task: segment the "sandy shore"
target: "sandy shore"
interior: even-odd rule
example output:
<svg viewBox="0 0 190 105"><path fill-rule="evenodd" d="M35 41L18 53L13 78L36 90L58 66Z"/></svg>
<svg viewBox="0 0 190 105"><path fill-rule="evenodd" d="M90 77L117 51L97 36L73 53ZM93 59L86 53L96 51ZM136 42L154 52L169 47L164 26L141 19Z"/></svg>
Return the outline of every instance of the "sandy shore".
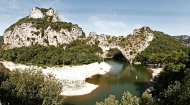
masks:
<svg viewBox="0 0 190 105"><path fill-rule="evenodd" d="M111 66L108 64L104 62L99 63L101 64L95 63L90 64L86 65L76 66L69 67L71 66L55 67L48 67L45 69L44 69L40 67L34 66L30 66L19 64L15 64L11 62L5 61L1 61L2 64L11 71L17 68L23 69L27 68L31 68L32 67L41 69L45 75L49 73L50 73L54 74L57 79L62 80L63 80L63 89L60 95L71 96L82 95L87 94L91 92L99 86L85 82L85 78L91 77L92 76L96 74L105 74L110 71Z"/></svg>
<svg viewBox="0 0 190 105"><path fill-rule="evenodd" d="M154 82L154 79L159 76L159 73L163 71L163 68L151 68L149 69L153 71L152 76L153 77L149 80L152 82Z"/></svg>
<svg viewBox="0 0 190 105"><path fill-rule="evenodd" d="M153 70L152 76L153 78L158 75L159 75L159 73L164 69L162 68L153 68L155 69L151 68L152 72Z"/></svg>

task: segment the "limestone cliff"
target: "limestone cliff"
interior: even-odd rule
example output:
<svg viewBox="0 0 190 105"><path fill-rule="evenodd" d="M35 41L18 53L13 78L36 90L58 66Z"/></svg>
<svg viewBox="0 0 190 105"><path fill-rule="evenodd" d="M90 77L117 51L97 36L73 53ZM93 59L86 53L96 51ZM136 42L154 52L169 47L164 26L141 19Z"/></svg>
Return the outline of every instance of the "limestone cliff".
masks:
<svg viewBox="0 0 190 105"><path fill-rule="evenodd" d="M33 8L29 16L25 16L27 17L21 19L17 22L6 29L3 35L4 37L4 46L3 44L4 49L10 49L25 46L29 46L38 44L40 45L47 46L52 45L56 46L62 44L67 44L79 38L80 37L84 37L84 34L82 30L78 25L61 21L59 17L58 12L52 9L53 8L45 9L36 7L34 8ZM98 35L94 32L91 32L89 36L85 38L81 38L81 40L83 40L88 39L87 44L98 44L99 47L103 50L103 54L99 54L101 57L106 58L107 54L110 49L115 49L115 48L121 51L121 52L131 64L137 54L141 52L147 48L154 37L154 35L149 27L143 27L140 29L135 29L133 33L133 35L114 37L116 36L103 35L105 34Z"/></svg>
<svg viewBox="0 0 190 105"><path fill-rule="evenodd" d="M57 46L58 44L69 43L74 40L81 36L82 36L83 32L81 28L74 24L65 22L62 22L60 18L59 17L58 12L52 9L53 8L47 9L45 9L36 7L34 8L33 8L29 16L26 17L21 19L17 22L6 29L3 35L4 37L4 49L8 49L25 46L29 46L33 45L38 44L46 46L51 45Z"/></svg>
<svg viewBox="0 0 190 105"><path fill-rule="evenodd" d="M88 43L91 44L98 43L99 47L102 48L103 52L103 54L101 56L104 58L106 58L106 56L109 50L111 49L115 49L115 48L121 51L121 52L131 64L136 55L147 48L152 40L153 40L154 36L155 35L151 32L150 28L146 27L142 27L141 29L135 29L133 33L133 35L129 35L125 37L124 36L114 37L116 36L103 35L105 34L98 35L94 32L91 32L88 38L89 39Z"/></svg>
<svg viewBox="0 0 190 105"><path fill-rule="evenodd" d="M52 17L52 22L56 22L61 21L61 20L58 15L58 12L57 11L52 9L52 8L47 9L35 7L36 8L33 8L29 16L29 18L45 18L47 16Z"/></svg>

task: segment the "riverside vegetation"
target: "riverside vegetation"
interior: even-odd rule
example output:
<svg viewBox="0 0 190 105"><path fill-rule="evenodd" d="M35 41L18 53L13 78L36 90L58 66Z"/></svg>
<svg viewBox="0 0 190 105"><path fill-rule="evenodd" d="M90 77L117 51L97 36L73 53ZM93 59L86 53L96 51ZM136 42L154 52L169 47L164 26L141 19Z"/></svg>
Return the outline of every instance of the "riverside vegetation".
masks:
<svg viewBox="0 0 190 105"><path fill-rule="evenodd" d="M187 53L186 50L187 46L186 46L181 42L175 38L163 33L164 32L154 31L153 30L154 37L155 37L151 43L150 41L150 45L145 50L138 54L134 60L135 61L141 62L145 64L146 63L166 63L172 61L172 59L171 60L168 58L167 60L166 58L172 55L171 54L171 52L176 53L176 51L180 50L180 49ZM171 58L173 57L170 57Z"/></svg>
<svg viewBox="0 0 190 105"><path fill-rule="evenodd" d="M96 105L110 105L111 103L115 103L112 105L189 105L190 101L190 94L189 96L190 88L190 62L190 48L186 48L186 50L184 49L186 52L184 52L181 50L172 52L168 55L173 55L171 56L167 59L171 58L164 69L164 71L160 73L159 77L155 79L155 82L153 87L150 92L144 92L140 98L136 98L138 97L132 95L128 92L125 92L122 97L122 100L120 101L117 100L114 95L111 95L102 102L97 102ZM157 62L154 63L157 64Z"/></svg>
<svg viewBox="0 0 190 105"><path fill-rule="evenodd" d="M144 92L141 98L138 98L132 95L128 91L123 94L121 102L116 100L115 96L111 95L103 102L97 102L96 105L107 105L110 103L115 103L114 105L120 104L125 105L131 104L136 105L154 105L152 104L161 105L188 105L190 102L189 90L190 84L190 65L189 67L190 59L190 48L185 46L176 40L167 35L162 33L158 32L157 37L153 40L148 48L137 56L139 60L143 63L156 63L154 64L162 63L166 64L165 70L161 73L159 77L155 79L154 87L151 93ZM8 73L5 70L1 69L1 93L8 93L0 96L2 101L5 97L10 97L14 99L13 103L26 103L27 102L32 103L36 100L35 102L42 104L42 103L48 101L55 102L59 103L59 98L54 99L58 101L51 101L54 100L51 96L55 91L58 97L59 89L50 91L48 96L46 93L48 99L46 99L41 95L43 92L40 84L44 84L45 79L42 79L40 83L34 83L38 81L33 81L28 82L26 77L21 76L18 78L25 78L25 86L19 85L24 88L21 90L17 90L20 88L16 85L14 86L14 83L24 82L23 79L18 79L14 80L13 78L17 77L24 73L30 75L30 81L33 75L39 75L45 78L51 78L49 77L45 77L39 72L32 70L27 70L23 71L15 70L14 72ZM83 43L78 40L77 41L67 45L71 48L75 46L77 49L77 45L86 45L76 43ZM37 87L38 91L36 92L29 91L32 87L26 85L33 84L34 86L33 88ZM51 84L55 83L59 84L59 81L54 80ZM118 51L115 53L108 53L113 55L118 53ZM161 51L165 57L160 56ZM4 101L11 103L9 99ZM170 41L165 41L169 39L167 38L171 38ZM28 97L30 93L33 96ZM60 47L56 47L54 48L61 49ZM55 47L51 46L47 47L48 48ZM179 43L175 46L174 43ZM13 85L10 86L10 83L13 83ZM29 99L24 101L24 98ZM4 51L3 55L7 53ZM163 47L166 50L162 50ZM140 58L146 58L144 59L139 59ZM166 43L167 44L163 44L163 42ZM89 46L86 47L89 48Z"/></svg>
<svg viewBox="0 0 190 105"><path fill-rule="evenodd" d="M190 101L190 94L189 96L190 88L189 90L190 84L190 53L190 48L184 45L184 44L172 37L163 33L163 32L154 31L155 38L154 39L150 44L147 49L136 56L135 61L139 61L144 64L149 63L160 64L161 67L163 63L164 64L166 65L163 72L160 73L159 77L155 79L154 87L153 87L151 92L148 93L144 92L141 98L138 98L134 96L127 92L123 94L121 102L120 102L116 99L114 95L111 95L102 102L97 102L96 105L108 105L112 103L114 103L114 105L120 105L118 104L125 105L189 105ZM107 53L110 54L114 54L114 53L118 54L118 51L114 51L111 53Z"/></svg>
<svg viewBox="0 0 190 105"><path fill-rule="evenodd" d="M100 63L101 59L97 54L98 53L102 53L101 47L100 49L98 46L99 45L92 45L86 44L86 41L77 39L72 42L68 44L62 45L56 46L58 47L53 46L49 46L47 47L39 45L36 45L28 47L12 48L14 49L5 50L1 49L0 53L1 51L0 57L4 59L5 60L12 61L16 63L31 64L42 66L47 66L66 65L74 65L87 64L99 61Z"/></svg>
<svg viewBox="0 0 190 105"><path fill-rule="evenodd" d="M6 104L15 105L57 105L62 103L66 98L64 97L60 97L59 95L62 89L62 85L61 81L57 80L54 76L50 74L46 76L42 73L42 71L34 69L29 69L21 70L17 69L12 71L13 72L8 72L7 73L6 68L1 67L0 70L0 86L1 84L0 91L0 100L3 105L8 105Z"/></svg>

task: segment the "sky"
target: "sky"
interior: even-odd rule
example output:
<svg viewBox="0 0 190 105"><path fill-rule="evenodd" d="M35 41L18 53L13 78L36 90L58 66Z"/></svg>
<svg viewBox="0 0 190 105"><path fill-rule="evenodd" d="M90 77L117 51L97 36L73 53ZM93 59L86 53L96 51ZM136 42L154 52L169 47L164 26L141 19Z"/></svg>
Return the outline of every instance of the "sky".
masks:
<svg viewBox="0 0 190 105"><path fill-rule="evenodd" d="M132 34L134 29L144 27L142 26L147 26L154 30L158 30L170 35L190 35L190 0L0 0L0 35L3 35L5 29L22 18L29 15L33 7L48 8L52 8L58 11L60 17L62 21L68 22L72 22L74 24L78 24L83 30L87 36L91 32L95 32L99 34L104 34L118 36Z"/></svg>

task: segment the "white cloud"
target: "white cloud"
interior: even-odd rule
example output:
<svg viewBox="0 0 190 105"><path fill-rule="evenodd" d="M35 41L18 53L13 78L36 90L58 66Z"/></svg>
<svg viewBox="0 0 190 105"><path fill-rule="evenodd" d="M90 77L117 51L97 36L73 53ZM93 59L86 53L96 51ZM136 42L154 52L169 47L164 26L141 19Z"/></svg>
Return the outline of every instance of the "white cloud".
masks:
<svg viewBox="0 0 190 105"><path fill-rule="evenodd" d="M90 20L94 26L95 25L97 27L103 28L116 27L123 27L123 28L127 26L122 22L120 21L114 21L102 20L95 16L91 16L90 19Z"/></svg>
<svg viewBox="0 0 190 105"><path fill-rule="evenodd" d="M91 16L90 15L88 23L84 24L82 22L82 25L81 25L84 31L88 34L90 32L94 31L98 34L104 34L116 36L122 36L120 35L126 36L130 34L132 34L134 29L141 28L143 25L132 22L125 20L122 21L117 19L117 15L116 17L115 15L116 18L109 18L109 17L107 18L103 16L93 16L95 15Z"/></svg>
<svg viewBox="0 0 190 105"><path fill-rule="evenodd" d="M139 28L143 27L142 26L141 24L135 24L125 21L121 21L117 20L117 18L112 19L108 18L107 21L105 17L103 18L95 16L90 16L89 19L89 24L91 24L91 26L88 26L87 30L88 28L87 32L91 32L94 31L99 34L105 34L117 36L123 35L125 36L129 34L132 34L134 29ZM84 30L86 29L84 28L83 28Z"/></svg>

